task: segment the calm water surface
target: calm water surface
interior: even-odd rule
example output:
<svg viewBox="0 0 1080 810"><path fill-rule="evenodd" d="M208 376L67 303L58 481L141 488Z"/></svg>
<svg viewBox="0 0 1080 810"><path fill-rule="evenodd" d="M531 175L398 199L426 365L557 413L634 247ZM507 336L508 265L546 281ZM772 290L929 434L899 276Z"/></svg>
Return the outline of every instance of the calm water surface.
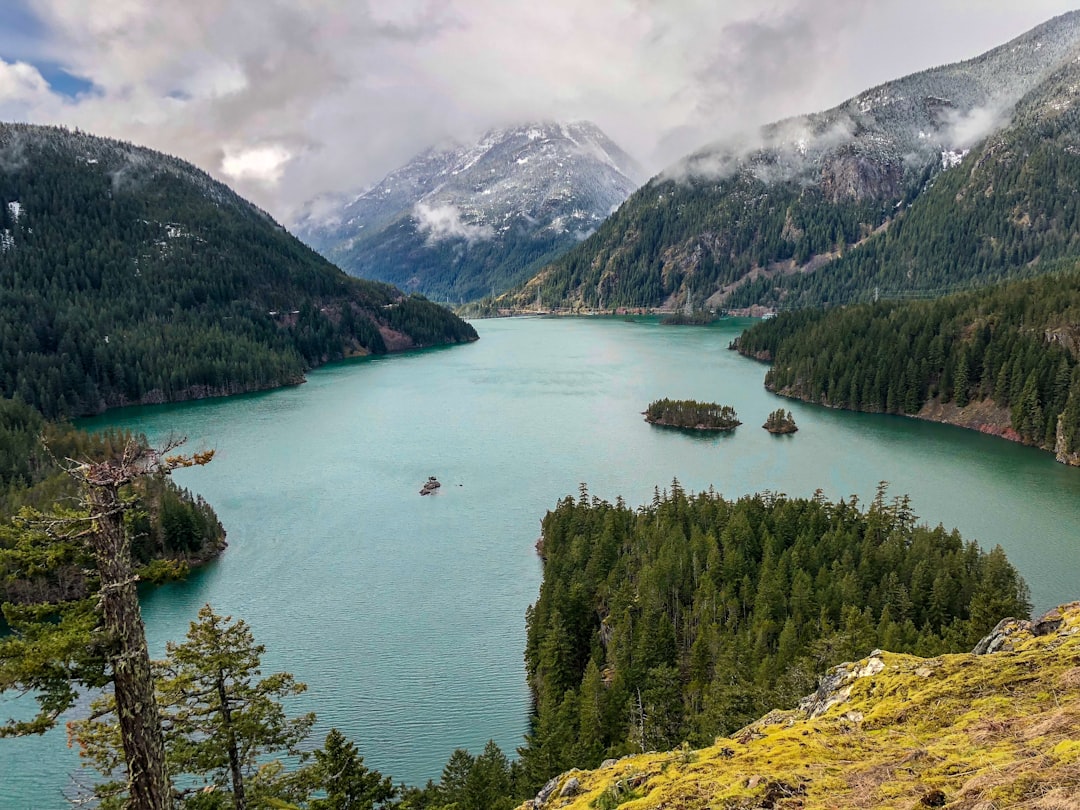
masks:
<svg viewBox="0 0 1080 810"><path fill-rule="evenodd" d="M228 531L229 548L219 561L182 584L149 593L143 608L153 655L162 655L166 640L180 639L202 604L247 620L267 650L264 671L288 670L310 687L294 708L318 713L321 734L334 725L358 742L368 764L411 784L435 778L456 746L479 750L489 737L511 753L526 730L528 699L523 670L524 610L536 597L541 573L534 547L543 513L585 481L594 495L641 504L676 477L689 491L713 487L730 497L767 489L797 496L872 497L878 481L891 481L891 493L910 493L916 513L990 546L1001 544L1030 584L1036 611L1080 597L1080 574L1076 566L1080 520L1080 471L1059 465L1047 454L963 430L899 418L838 412L779 399L762 389L764 367L725 348L748 322L736 321L709 328L664 328L653 321L520 319L481 321L476 345L336 365L311 374L308 384L267 394L118 412L87 425L132 427L158 441L173 432L190 437L190 449L216 448L211 466L176 473L177 481L209 499ZM0 741L0 808L62 807L78 763L59 732L30 741ZM734 406L745 423L732 436L696 436L648 426L640 416L648 402L665 396L715 401ZM779 405L791 408L801 429L794 437L773 437L757 426ZM417 490L430 474L444 483L436 496L420 498Z"/></svg>

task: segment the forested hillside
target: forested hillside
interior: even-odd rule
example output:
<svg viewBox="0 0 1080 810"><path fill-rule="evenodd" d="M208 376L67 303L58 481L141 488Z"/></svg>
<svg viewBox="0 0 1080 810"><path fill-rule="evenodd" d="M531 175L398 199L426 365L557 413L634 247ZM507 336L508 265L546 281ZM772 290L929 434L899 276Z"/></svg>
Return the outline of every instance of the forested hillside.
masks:
<svg viewBox="0 0 1080 810"><path fill-rule="evenodd" d="M1053 268L1055 260L1080 256L1080 208L1075 191L1080 183L1080 158L1075 147L1080 131L1080 64L1072 60L1020 103L1010 126L973 149L957 167L935 174L910 209L895 217L886 231L879 233L817 272L757 280L732 293L727 304L736 307L757 303L785 308L871 300L876 294L887 297L941 293L1015 277L1031 276Z"/></svg>
<svg viewBox="0 0 1080 810"><path fill-rule="evenodd" d="M710 492L688 496L675 481L669 490L638 510L582 495L564 500L543 519L544 577L539 600L529 611L526 664L537 711L521 757L522 780L533 789L569 767L596 767L604 758L632 752L705 745L774 708L792 706L828 667L866 655L876 647L925 655L968 650L1004 616L1027 615L1026 587L999 547L986 553L954 531L920 525L907 498L886 499L884 485L865 511L854 501L830 503L820 496L807 500L766 493L730 501Z"/></svg>
<svg viewBox="0 0 1080 810"><path fill-rule="evenodd" d="M829 111L775 123L741 141L713 145L689 157L635 193L591 238L545 269L503 303L525 308L539 297L550 306L731 308L758 305L788 307L871 299L876 295L940 294L942 290L1040 271L1039 262L1080 252L1075 236L1076 205L1071 192L1080 169L1073 145L1078 130L1076 49L1080 43L1080 14L1069 13L969 62L932 69L874 88Z"/></svg>
<svg viewBox="0 0 1080 810"><path fill-rule="evenodd" d="M272 387L301 381L306 370L339 357L476 339L473 329L440 307L420 299L410 299L389 285L351 279L299 242L266 215L191 165L146 149L57 128L2 124L0 128L0 396L17 396L49 417L93 413L118 405L179 400Z"/></svg>
<svg viewBox="0 0 1080 810"><path fill-rule="evenodd" d="M945 416L944 420L964 424L968 412L981 421L967 425L999 433L1056 452L1060 461L1080 465L1080 272L1076 269L931 301L885 302L834 309L783 313L748 330L736 341L740 352L774 362L765 379L767 387L782 394L832 406L864 411ZM954 406L943 412L933 410L941 405Z"/></svg>

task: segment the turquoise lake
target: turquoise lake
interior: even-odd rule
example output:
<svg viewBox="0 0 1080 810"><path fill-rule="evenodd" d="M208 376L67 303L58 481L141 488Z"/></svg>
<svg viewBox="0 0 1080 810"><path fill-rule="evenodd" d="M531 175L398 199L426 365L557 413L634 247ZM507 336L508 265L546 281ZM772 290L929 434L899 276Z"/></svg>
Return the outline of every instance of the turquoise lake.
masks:
<svg viewBox="0 0 1080 810"><path fill-rule="evenodd" d="M782 400L762 388L765 367L726 349L748 321L730 321L708 328L666 327L647 319L512 319L477 322L481 341L467 346L343 363L314 372L303 386L243 397L120 411L85 423L90 429L124 425L159 441L171 433L189 437L189 449L218 451L209 467L177 472L176 481L207 498L227 529L229 547L219 560L184 583L151 591L142 604L153 656L162 655L166 640L180 639L203 603L247 621L266 650L264 672L288 670L310 688L291 708L318 713L317 742L334 725L358 742L368 764L407 784L436 779L453 748L479 750L490 737L511 754L527 728L528 697L523 667L524 610L536 598L542 572L534 547L543 513L586 482L592 495L642 504L677 477L686 490L715 489L731 497L764 489L807 497L820 488L830 500L857 495L865 504L883 479L894 495L908 493L922 521L956 528L985 547L1001 544L1029 583L1036 612L1080 597L1080 470L1061 466L1048 454L961 429L887 416L848 413ZM0 808L62 808L75 780L85 780L61 730L37 739L0 742ZM693 435L647 425L640 415L650 401L663 397L714 401L734 406L744 424L729 436ZM793 436L772 436L758 426L780 404L791 409L801 430ZM438 494L421 498L417 491L430 474L443 482ZM4 717L21 707L0 700Z"/></svg>

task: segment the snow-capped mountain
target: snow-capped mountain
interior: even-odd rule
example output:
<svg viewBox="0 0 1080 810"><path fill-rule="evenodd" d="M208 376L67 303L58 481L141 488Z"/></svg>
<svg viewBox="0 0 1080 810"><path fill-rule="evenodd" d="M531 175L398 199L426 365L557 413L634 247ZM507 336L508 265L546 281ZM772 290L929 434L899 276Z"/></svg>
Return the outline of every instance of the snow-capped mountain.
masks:
<svg viewBox="0 0 1080 810"><path fill-rule="evenodd" d="M735 308L850 302L884 294L937 294L946 289L1032 271L1037 262L1074 254L1071 224L1067 224L1074 166L1078 166L1076 97L1080 92L1080 12L1069 12L971 60L929 69L874 87L829 110L791 118L707 146L681 160L633 194L595 235L551 264L508 296L503 306L528 307L539 298L546 306Z"/></svg>
<svg viewBox="0 0 1080 810"><path fill-rule="evenodd" d="M477 143L429 149L369 189L353 196L314 200L294 230L306 242L353 275L392 282L442 300L465 301L507 288L527 278L535 269L588 236L643 180L641 167L597 127L590 122L560 123L545 122L489 131Z"/></svg>
<svg viewBox="0 0 1080 810"><path fill-rule="evenodd" d="M1073 12L1054 19L997 48L967 61L925 70L869 89L832 109L772 123L746 139L711 144L679 162L661 177L723 178L744 171L769 184L798 177L819 186L830 200L896 196L907 174L920 174L929 161L939 163L942 170L958 166L974 144L1008 124L1018 101L1037 87L1056 67L1075 55L1080 41L1080 13Z"/></svg>

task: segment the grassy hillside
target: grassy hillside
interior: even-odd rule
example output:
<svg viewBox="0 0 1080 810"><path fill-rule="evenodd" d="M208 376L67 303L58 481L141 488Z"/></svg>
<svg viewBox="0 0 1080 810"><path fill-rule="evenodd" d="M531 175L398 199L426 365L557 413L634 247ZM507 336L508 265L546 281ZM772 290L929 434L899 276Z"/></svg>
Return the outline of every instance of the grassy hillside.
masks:
<svg viewBox="0 0 1080 810"><path fill-rule="evenodd" d="M170 401L299 383L307 369L346 356L476 339L472 328L441 308L420 299L410 299L388 285L352 279L296 240L265 214L187 163L148 150L63 129L0 123L0 396L17 396L49 416L90 414L118 405Z"/></svg>

